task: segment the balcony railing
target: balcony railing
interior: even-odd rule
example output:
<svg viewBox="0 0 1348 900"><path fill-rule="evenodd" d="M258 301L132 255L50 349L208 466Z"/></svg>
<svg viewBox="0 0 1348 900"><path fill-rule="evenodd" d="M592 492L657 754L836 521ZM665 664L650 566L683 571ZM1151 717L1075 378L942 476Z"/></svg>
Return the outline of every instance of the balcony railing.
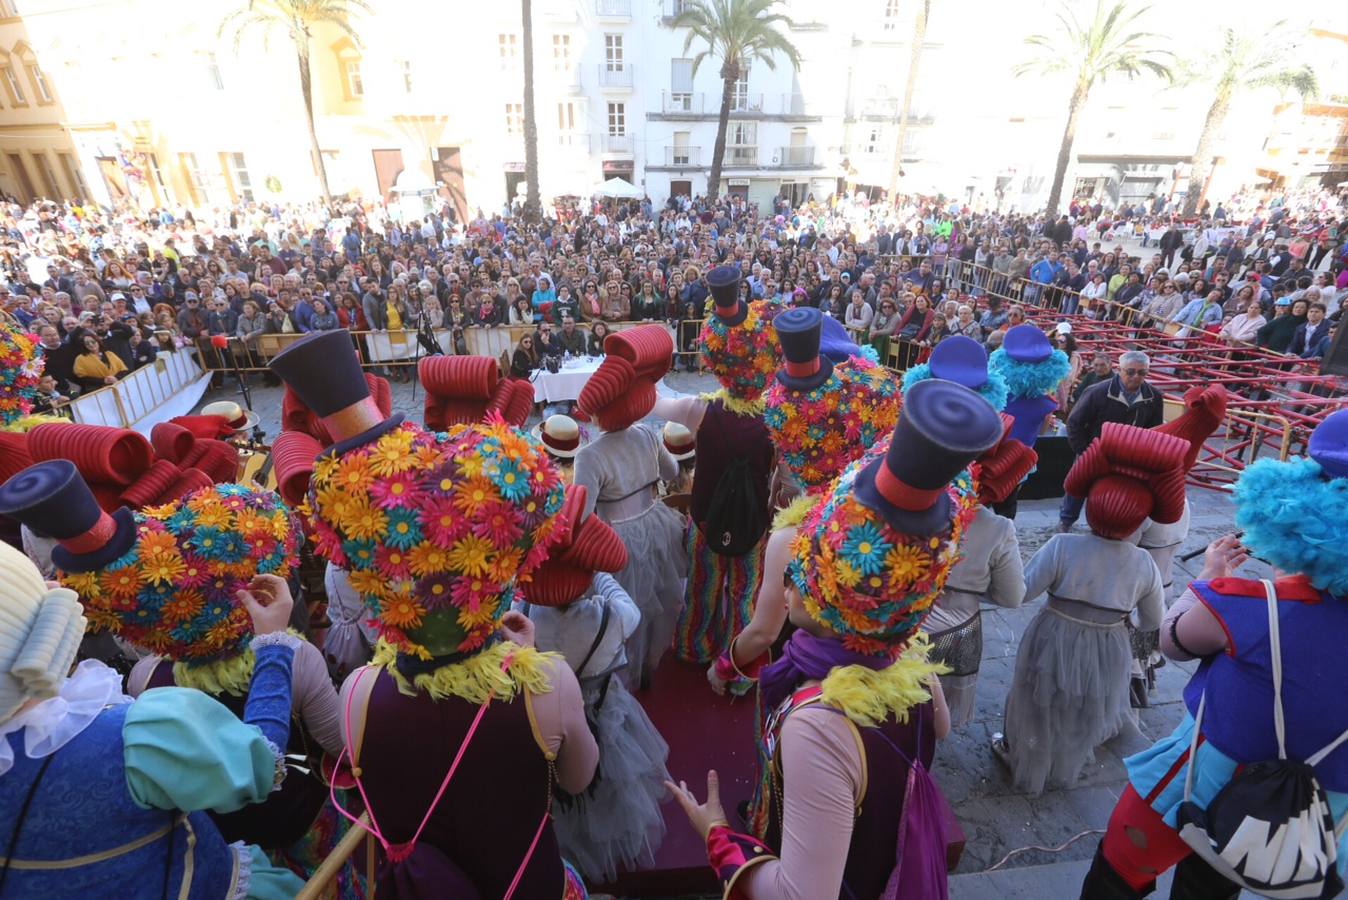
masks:
<svg viewBox="0 0 1348 900"><path fill-rule="evenodd" d="M787 146L779 148L775 156L778 165L782 167L805 167L814 165L815 146Z"/></svg>
<svg viewBox="0 0 1348 900"><path fill-rule="evenodd" d="M746 112L763 112L764 95L760 93L737 93L732 94L731 103L731 113Z"/></svg>
<svg viewBox="0 0 1348 900"><path fill-rule="evenodd" d="M631 18L632 8L631 0L596 0L596 16L604 18Z"/></svg>
<svg viewBox="0 0 1348 900"><path fill-rule="evenodd" d="M626 64L615 65L603 62L599 67L599 82L602 88L632 88L634 80L634 66Z"/></svg>
<svg viewBox="0 0 1348 900"><path fill-rule="evenodd" d="M758 146L740 146L726 146L723 165L739 167L758 167Z"/></svg>
<svg viewBox="0 0 1348 900"><path fill-rule="evenodd" d="M798 93L776 94L750 93L732 94L731 113L742 116L804 116L808 114L803 96ZM721 94L716 93L661 91L661 110L664 115L713 116L720 113Z"/></svg>
<svg viewBox="0 0 1348 900"><path fill-rule="evenodd" d="M679 15L687 9L690 4L689 0L662 0L661 9L662 18L666 23Z"/></svg>
<svg viewBox="0 0 1348 900"><path fill-rule="evenodd" d="M701 148L686 146L665 146L665 165L673 167L697 167L701 165L700 156Z"/></svg>
<svg viewBox="0 0 1348 900"><path fill-rule="evenodd" d="M631 135L621 135L609 134L604 136L604 150L608 153L628 153L632 152L632 139Z"/></svg>
<svg viewBox="0 0 1348 900"><path fill-rule="evenodd" d="M861 115L878 117L895 118L899 115L900 98L883 97L879 98L867 98L861 102Z"/></svg>

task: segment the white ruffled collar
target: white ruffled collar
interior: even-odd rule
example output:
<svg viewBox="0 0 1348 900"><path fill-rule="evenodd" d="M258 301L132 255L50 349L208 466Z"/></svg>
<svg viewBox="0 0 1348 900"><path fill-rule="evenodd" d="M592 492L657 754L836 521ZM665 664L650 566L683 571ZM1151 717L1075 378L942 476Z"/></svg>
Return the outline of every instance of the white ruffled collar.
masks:
<svg viewBox="0 0 1348 900"><path fill-rule="evenodd" d="M57 696L46 700L0 724L0 777L8 772L15 762L13 747L8 739L9 734L23 731L24 752L27 757L37 759L54 753L89 727L105 708L133 702L122 691L122 679L118 673L99 661L85 659L63 684Z"/></svg>

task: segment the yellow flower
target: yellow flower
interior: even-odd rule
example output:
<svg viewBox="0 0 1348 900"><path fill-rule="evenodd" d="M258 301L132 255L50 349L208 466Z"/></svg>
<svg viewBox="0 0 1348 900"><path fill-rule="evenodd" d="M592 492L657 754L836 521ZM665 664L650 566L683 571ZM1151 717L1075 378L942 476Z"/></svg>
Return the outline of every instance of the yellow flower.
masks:
<svg viewBox="0 0 1348 900"><path fill-rule="evenodd" d="M492 542L472 535L467 535L458 541L450 551L448 557L449 564L456 570L472 576L486 575L488 568L488 559L493 549Z"/></svg>
<svg viewBox="0 0 1348 900"><path fill-rule="evenodd" d="M466 607L460 610L458 620L461 627L470 632L479 627L492 624L495 620L496 604L493 602L481 603L475 610Z"/></svg>
<svg viewBox="0 0 1348 900"><path fill-rule="evenodd" d="M165 520L175 513L178 509L176 502L171 502L165 504L142 508L141 512L145 517L162 521Z"/></svg>
<svg viewBox="0 0 1348 900"><path fill-rule="evenodd" d="M352 504L339 522L347 536L358 540L375 539L383 535L387 526L387 517L383 511L368 505L368 501L363 500Z"/></svg>
<svg viewBox="0 0 1348 900"><path fill-rule="evenodd" d="M379 439L370 455L370 471L377 476L393 475L411 469L416 463L416 459L412 452L413 432L400 429L388 433Z"/></svg>
<svg viewBox="0 0 1348 900"><path fill-rule="evenodd" d="M838 558L834 564L834 568L839 582L849 588L855 587L859 582L862 574L844 559Z"/></svg>
<svg viewBox="0 0 1348 900"><path fill-rule="evenodd" d="M231 511L222 505L216 504L197 511L196 520L198 526L225 529L229 529L231 522Z"/></svg>
<svg viewBox="0 0 1348 900"><path fill-rule="evenodd" d="M906 544L898 544L887 553L884 565L891 578L897 581L914 581L925 575L930 566L930 557L922 549Z"/></svg>
<svg viewBox="0 0 1348 900"><path fill-rule="evenodd" d="M98 572L87 572L85 573L62 573L60 579L61 583L81 596L87 597L96 594L99 590Z"/></svg>
<svg viewBox="0 0 1348 900"><path fill-rule="evenodd" d="M324 455L315 460L312 477L315 482L322 482L327 480L335 473L338 468L339 463L337 457L330 455Z"/></svg>
<svg viewBox="0 0 1348 900"><path fill-rule="evenodd" d="M171 583L182 577L185 572L185 566L181 558L177 554L161 553L141 558L140 565L141 571L146 581L153 583Z"/></svg>

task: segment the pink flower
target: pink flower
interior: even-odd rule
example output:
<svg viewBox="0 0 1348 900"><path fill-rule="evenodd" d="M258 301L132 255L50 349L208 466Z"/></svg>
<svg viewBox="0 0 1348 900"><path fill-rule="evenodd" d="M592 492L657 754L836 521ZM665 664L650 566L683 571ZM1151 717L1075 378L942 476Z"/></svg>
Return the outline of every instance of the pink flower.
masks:
<svg viewBox="0 0 1348 900"><path fill-rule="evenodd" d="M452 497L444 496L427 502L421 508L419 518L426 536L440 546L446 547L451 546L469 531L471 522L455 507Z"/></svg>
<svg viewBox="0 0 1348 900"><path fill-rule="evenodd" d="M472 529L475 536L489 540L499 547L513 544L522 534L522 516L515 506L506 502L496 501L485 505L477 514L477 520Z"/></svg>
<svg viewBox="0 0 1348 900"><path fill-rule="evenodd" d="M416 508L422 503L424 496L417 483L415 470L408 470L376 479L369 490L378 507L385 509L398 508Z"/></svg>

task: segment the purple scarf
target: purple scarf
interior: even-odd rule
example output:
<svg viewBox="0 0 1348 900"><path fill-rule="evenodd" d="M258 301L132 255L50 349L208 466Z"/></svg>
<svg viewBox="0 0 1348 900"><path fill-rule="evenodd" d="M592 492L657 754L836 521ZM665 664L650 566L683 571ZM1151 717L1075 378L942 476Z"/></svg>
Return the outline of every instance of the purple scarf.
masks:
<svg viewBox="0 0 1348 900"><path fill-rule="evenodd" d="M885 669L892 664L893 659L859 653L846 649L840 639L815 637L802 629L794 632L784 647L781 657L764 668L760 676L760 688L763 712L768 715L804 681L823 679L833 668L851 665L860 665L873 670Z"/></svg>

